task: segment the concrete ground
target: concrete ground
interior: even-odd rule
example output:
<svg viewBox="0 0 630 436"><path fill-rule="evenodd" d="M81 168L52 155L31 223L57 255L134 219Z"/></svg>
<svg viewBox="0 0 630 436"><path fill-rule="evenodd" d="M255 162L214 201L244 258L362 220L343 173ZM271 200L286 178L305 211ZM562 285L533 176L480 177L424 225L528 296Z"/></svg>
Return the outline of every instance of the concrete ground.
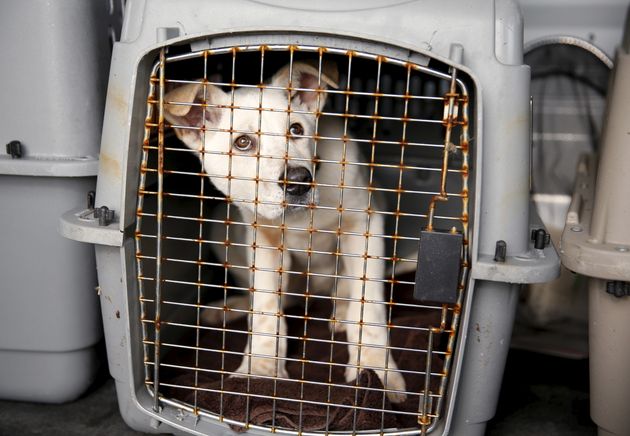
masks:
<svg viewBox="0 0 630 436"><path fill-rule="evenodd" d="M487 436L571 435L576 436L594 436L597 430L589 418L588 375L588 361L567 359L547 356L526 351L510 350L496 418L489 424ZM0 436L137 436L142 434L128 429L118 413L114 384L104 368L98 379L86 394L76 402L62 405L46 405L0 401Z"/></svg>

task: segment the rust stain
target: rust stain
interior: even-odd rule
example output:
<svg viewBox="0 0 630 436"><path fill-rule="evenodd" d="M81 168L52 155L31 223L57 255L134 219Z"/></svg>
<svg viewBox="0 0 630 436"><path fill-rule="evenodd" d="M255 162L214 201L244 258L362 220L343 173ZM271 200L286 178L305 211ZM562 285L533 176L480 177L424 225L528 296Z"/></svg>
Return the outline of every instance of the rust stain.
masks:
<svg viewBox="0 0 630 436"><path fill-rule="evenodd" d="M99 163L101 168L103 172L108 174L110 177L121 178L121 162L117 159L104 152L101 152L99 158Z"/></svg>
<svg viewBox="0 0 630 436"><path fill-rule="evenodd" d="M108 94L107 99L108 97L108 102L113 107L114 111L119 112L126 115L128 108L128 99L125 93L117 88L113 87Z"/></svg>

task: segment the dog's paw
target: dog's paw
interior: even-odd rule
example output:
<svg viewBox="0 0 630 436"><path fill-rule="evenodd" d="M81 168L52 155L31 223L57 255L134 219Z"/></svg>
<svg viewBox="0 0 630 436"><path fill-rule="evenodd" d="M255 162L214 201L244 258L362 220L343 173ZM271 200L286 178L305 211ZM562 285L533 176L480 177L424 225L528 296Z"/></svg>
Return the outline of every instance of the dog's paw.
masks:
<svg viewBox="0 0 630 436"><path fill-rule="evenodd" d="M386 371L375 371L379 377L384 383L387 394L390 402L397 404L405 401L407 397L406 392L406 384L404 379L402 375L398 372L393 370ZM387 379L386 383L383 381Z"/></svg>
<svg viewBox="0 0 630 436"><path fill-rule="evenodd" d="M388 370L380 369L385 367L386 355L383 349L366 348L362 351L360 366L365 367L372 368L383 384L389 399L393 403L400 403L406 400L406 383L403 376L398 371L395 362L391 356L387 359L388 363ZM349 362L351 366L346 367L345 374L346 381L349 382L356 379L357 375L356 360L351 358Z"/></svg>
<svg viewBox="0 0 630 436"><path fill-rule="evenodd" d="M285 362L273 358L259 357L252 357L250 366L249 360L246 356L238 367L232 377L245 377L249 375L256 375L283 378L289 378Z"/></svg>
<svg viewBox="0 0 630 436"><path fill-rule="evenodd" d="M389 371L379 370L375 370L375 372L383 383L390 402L397 404L405 401L407 397L406 392L406 384L402 375L395 370L390 369ZM357 371L356 367L347 367L345 371L345 377L347 382L349 383L356 379L357 375ZM387 379L385 383L385 375L387 372Z"/></svg>

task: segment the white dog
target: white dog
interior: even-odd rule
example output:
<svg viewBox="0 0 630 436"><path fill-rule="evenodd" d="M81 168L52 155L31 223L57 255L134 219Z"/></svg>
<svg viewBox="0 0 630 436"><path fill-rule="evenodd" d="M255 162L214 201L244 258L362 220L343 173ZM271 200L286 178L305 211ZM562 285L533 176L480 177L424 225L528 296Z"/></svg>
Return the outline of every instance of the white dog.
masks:
<svg viewBox="0 0 630 436"><path fill-rule="evenodd" d="M406 398L404 380L386 346L388 335L383 283L378 281L385 278L384 247L383 235L384 221L382 215L368 212L376 209L374 194L368 195L367 166L354 164L361 161L357 144L344 138L344 125L342 120L318 116L325 104L327 87L337 88L337 69L331 64L324 64L320 73L318 67L306 62L296 62L279 70L263 88L237 88L233 93L203 82L183 85L166 94L165 117L174 126L176 134L189 148L200 151L204 171L213 183L232 202L230 221L248 223L247 226L230 225L230 243L244 241L246 249L230 245L227 263L245 267L232 269L239 286L249 289L253 272L251 335L245 353L251 349L250 359L244 358L236 373L288 377L285 362L287 329L279 299L280 292L297 292L287 288L290 272L310 270L309 293L332 292L335 272L338 278L336 308L331 327L346 330L349 347L349 361L345 373L347 381L355 380L358 366L373 368L384 383L391 401L400 402ZM228 301L228 307L249 309L249 296L238 296ZM205 317L209 321L223 319L223 310L208 310ZM221 258L226 257L221 246ZM240 219L233 213L238 210Z"/></svg>

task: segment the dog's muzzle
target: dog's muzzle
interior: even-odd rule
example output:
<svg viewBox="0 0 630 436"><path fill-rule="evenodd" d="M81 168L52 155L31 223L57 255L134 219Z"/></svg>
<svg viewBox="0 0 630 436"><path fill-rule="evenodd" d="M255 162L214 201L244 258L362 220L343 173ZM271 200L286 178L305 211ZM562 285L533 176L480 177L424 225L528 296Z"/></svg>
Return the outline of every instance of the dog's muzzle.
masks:
<svg viewBox="0 0 630 436"><path fill-rule="evenodd" d="M286 180L283 173L278 181L281 188L285 189L286 184L286 195L293 197L302 197L311 190L311 185L313 180L311 172L307 168L299 166L292 167L288 167L286 173Z"/></svg>

